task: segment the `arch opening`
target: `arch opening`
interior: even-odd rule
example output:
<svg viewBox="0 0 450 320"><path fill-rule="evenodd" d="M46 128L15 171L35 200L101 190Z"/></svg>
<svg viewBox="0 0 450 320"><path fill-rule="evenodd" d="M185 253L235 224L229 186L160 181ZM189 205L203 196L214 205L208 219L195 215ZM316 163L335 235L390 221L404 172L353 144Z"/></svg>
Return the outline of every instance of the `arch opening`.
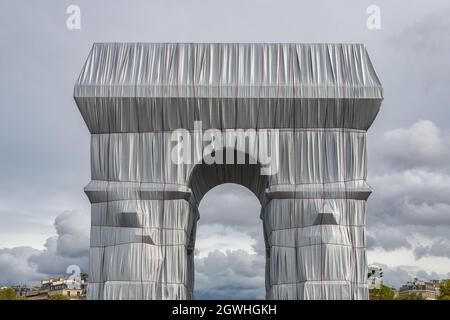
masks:
<svg viewBox="0 0 450 320"><path fill-rule="evenodd" d="M241 158L245 160L241 163L227 164L224 158L221 165L217 163L211 164L207 164L203 162L196 164L191 171L188 181L188 185L192 193L192 202L194 206L198 208L201 200L208 191L219 185L227 183L232 183L240 185L250 190L258 199L262 205L264 201L265 192L269 182L268 175L261 175L261 165L247 153L242 152L237 150L233 150L235 159ZM224 157L228 150L227 148L222 153Z"/></svg>
<svg viewBox="0 0 450 320"><path fill-rule="evenodd" d="M189 177L189 187L191 191L191 202L194 212L197 216L197 220L192 230L191 239L191 248L197 248L191 251L194 271L193 293L195 297L205 299L263 299L265 294L265 274L266 254L263 223L261 219L261 213L265 203L265 194L269 179L267 175L261 175L261 165L247 153L236 150L232 150L235 159L244 159L243 163L227 164L224 157L222 165L217 163L212 164L198 163L194 166ZM241 277L230 278L228 274L243 271L237 269L239 264L247 264L242 268L250 268L252 272L244 272ZM208 276L214 274L215 280L208 283L210 287L204 288L204 278ZM203 253L199 249L204 245L203 241L209 242ZM222 153L225 158L228 149L224 149ZM222 261L220 265L212 261ZM214 249L214 241L217 245L217 250ZM238 283L239 280L248 284ZM231 237L238 237L234 241ZM215 236L211 233L216 231Z"/></svg>
<svg viewBox="0 0 450 320"><path fill-rule="evenodd" d="M262 206L255 195L248 188L232 183L225 183L216 186L207 192L201 201L199 208L201 216L196 229L195 259L195 277L193 294L196 299L265 299L265 248L262 224L259 215Z"/></svg>

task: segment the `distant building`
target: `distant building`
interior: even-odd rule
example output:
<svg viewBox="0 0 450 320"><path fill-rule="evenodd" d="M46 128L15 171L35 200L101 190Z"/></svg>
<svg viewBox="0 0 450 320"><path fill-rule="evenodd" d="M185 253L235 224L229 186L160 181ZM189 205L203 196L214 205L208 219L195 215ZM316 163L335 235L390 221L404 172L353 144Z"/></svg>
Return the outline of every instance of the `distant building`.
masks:
<svg viewBox="0 0 450 320"><path fill-rule="evenodd" d="M11 286L11 290L12 288L15 292L17 298L25 298L29 296L33 296L38 294L40 288L35 286L18 285L16 286Z"/></svg>
<svg viewBox="0 0 450 320"><path fill-rule="evenodd" d="M440 286L443 285L446 280L438 280L424 281L417 278L416 277L413 281L409 281L404 285L400 287L399 292L400 297L407 295L416 295L421 297L427 300L435 300L439 297L440 293Z"/></svg>
<svg viewBox="0 0 450 320"><path fill-rule="evenodd" d="M82 297L82 291L81 286L79 282L73 279L57 278L52 279L44 280L41 283L41 293L46 293L50 299L54 295L58 294L66 296L70 299L78 299Z"/></svg>
<svg viewBox="0 0 450 320"><path fill-rule="evenodd" d="M0 290L9 288L14 290L16 298L30 300L47 300L52 299L53 296L58 294L66 297L71 300L75 300L86 299L86 294L88 274L82 273L77 277L71 276L67 278L63 277L59 277L42 280L40 286L17 285L8 287L9 286L4 286L0 287Z"/></svg>
<svg viewBox="0 0 450 320"><path fill-rule="evenodd" d="M57 295L62 295L72 300L85 299L86 295L87 279L87 274L82 273L79 279L58 277L58 278L45 279L41 281L41 287L36 290L32 291L25 295L26 299L35 300L45 300L52 299L52 296Z"/></svg>

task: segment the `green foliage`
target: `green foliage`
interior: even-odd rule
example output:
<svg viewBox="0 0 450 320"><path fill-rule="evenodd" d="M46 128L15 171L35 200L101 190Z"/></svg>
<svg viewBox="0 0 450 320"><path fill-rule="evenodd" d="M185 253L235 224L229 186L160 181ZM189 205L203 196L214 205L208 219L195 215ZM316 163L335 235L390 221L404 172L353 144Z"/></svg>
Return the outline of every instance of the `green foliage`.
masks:
<svg viewBox="0 0 450 320"><path fill-rule="evenodd" d="M50 299L51 300L69 300L69 297L66 296L62 294L55 294L51 296Z"/></svg>
<svg viewBox="0 0 450 320"><path fill-rule="evenodd" d="M446 283L445 285L440 286L440 297L439 295L438 300L450 300L450 278Z"/></svg>
<svg viewBox="0 0 450 320"><path fill-rule="evenodd" d="M16 295L15 291L11 288L6 288L1 290L0 291L0 300L16 300Z"/></svg>
<svg viewBox="0 0 450 320"><path fill-rule="evenodd" d="M370 289L369 292L369 299L372 300L394 300L395 293L394 290L387 286L383 284L381 284L379 289Z"/></svg>
<svg viewBox="0 0 450 320"><path fill-rule="evenodd" d="M400 294L399 296L399 300L424 300L426 299L422 297L422 295L414 293L409 293L411 294Z"/></svg>

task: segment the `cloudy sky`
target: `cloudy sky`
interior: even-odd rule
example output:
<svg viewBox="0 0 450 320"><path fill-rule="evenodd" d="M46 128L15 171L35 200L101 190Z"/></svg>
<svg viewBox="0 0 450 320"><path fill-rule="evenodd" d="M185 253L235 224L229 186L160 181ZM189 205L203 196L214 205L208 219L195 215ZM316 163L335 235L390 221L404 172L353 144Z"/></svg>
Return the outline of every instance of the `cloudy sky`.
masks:
<svg viewBox="0 0 450 320"><path fill-rule="evenodd" d="M424 1L420 0L396 1L389 0L251 1L236 0L222 1L128 1L102 0L43 1L1 0L0 8L0 285L35 281L50 275L63 273L68 265L77 264L86 269L89 238L89 202L81 190L90 180L89 151L89 134L72 98L73 86L93 42L123 41L168 42L364 42L385 89L385 99L380 113L368 135L369 161L369 184L375 189L368 202L367 223L368 258L370 263L384 266L385 282L396 286L416 275L422 278L450 277L450 36L450 3L446 0ZM210 191L203 200L197 240L196 285L197 298L264 298L264 252L258 200L247 189L234 185L222 185ZM66 9L71 3L81 7L81 30L66 29ZM369 30L366 25L368 5L377 4L381 10L381 30ZM229 205L226 209L215 205L225 199Z"/></svg>

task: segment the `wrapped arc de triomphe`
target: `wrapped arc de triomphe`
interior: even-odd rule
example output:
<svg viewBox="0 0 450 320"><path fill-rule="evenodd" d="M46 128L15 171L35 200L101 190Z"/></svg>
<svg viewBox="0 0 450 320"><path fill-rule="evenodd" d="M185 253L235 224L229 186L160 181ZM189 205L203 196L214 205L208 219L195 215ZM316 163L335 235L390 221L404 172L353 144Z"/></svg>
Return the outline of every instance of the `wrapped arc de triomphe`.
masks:
<svg viewBox="0 0 450 320"><path fill-rule="evenodd" d="M279 44L104 43L94 44L74 89L75 100L91 134L91 181L84 189L92 205L88 299L193 299L194 252L199 202L208 190L222 183L237 183L250 189L260 201L262 225L266 247L266 298L271 299L368 299L365 235L365 202L372 191L366 182L367 167L366 132L376 117L382 101L382 87L363 44ZM218 133L224 136L221 152ZM228 136L227 132L244 133L244 139L237 134ZM268 154L261 157L263 143Z"/></svg>

